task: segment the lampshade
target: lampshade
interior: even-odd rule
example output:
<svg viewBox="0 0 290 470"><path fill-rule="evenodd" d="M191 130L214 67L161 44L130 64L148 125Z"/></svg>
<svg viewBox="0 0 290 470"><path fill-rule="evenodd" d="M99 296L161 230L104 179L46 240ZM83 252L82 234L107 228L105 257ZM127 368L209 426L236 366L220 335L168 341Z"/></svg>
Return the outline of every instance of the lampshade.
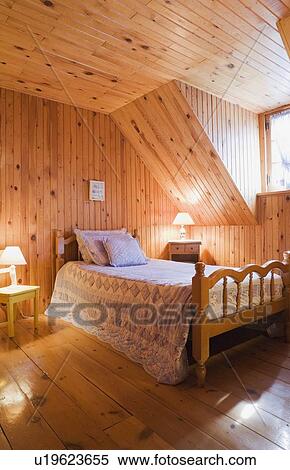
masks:
<svg viewBox="0 0 290 470"><path fill-rule="evenodd" d="M186 212L179 212L176 216L173 222L174 225L194 225L194 223L190 215Z"/></svg>
<svg viewBox="0 0 290 470"><path fill-rule="evenodd" d="M27 264L25 259L20 248L17 246L7 246L3 251L0 256L0 265L25 265Z"/></svg>

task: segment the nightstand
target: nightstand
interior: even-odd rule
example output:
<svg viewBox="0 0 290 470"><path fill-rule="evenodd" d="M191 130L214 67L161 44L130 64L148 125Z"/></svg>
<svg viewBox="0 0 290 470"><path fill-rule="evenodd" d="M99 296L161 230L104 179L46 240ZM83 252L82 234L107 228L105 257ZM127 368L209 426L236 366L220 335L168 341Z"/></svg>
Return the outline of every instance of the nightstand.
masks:
<svg viewBox="0 0 290 470"><path fill-rule="evenodd" d="M183 239L178 240L172 240L168 242L169 248L169 259L173 261L178 261L182 262L195 263L199 261L200 257L200 249L201 241L195 240Z"/></svg>
<svg viewBox="0 0 290 470"><path fill-rule="evenodd" d="M11 285L1 288L0 289L0 303L6 304L7 308L7 314L8 334L9 338L14 336L14 324L15 318L14 305L19 302L27 300L33 299L34 303L34 327L36 331L38 328L39 302L39 294L40 286Z"/></svg>

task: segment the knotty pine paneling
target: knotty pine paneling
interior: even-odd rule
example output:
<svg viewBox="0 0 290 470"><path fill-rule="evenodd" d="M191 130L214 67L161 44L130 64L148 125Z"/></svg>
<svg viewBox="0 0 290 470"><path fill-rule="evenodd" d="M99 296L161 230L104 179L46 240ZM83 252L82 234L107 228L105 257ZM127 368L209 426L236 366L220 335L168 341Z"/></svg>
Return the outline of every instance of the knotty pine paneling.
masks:
<svg viewBox="0 0 290 470"><path fill-rule="evenodd" d="M40 284L42 308L46 305L50 298L54 276L54 231L59 230L68 236L75 227L91 229L109 229L125 227L129 230L138 229L143 247L150 257L166 257L166 241L176 235L176 228L171 225L177 211L174 206L128 142L121 134L109 116L34 97L16 92L0 89L0 166L1 170L0 185L0 249L12 244L20 245L28 263L26 268L16 268L22 283ZM103 179L106 184L106 198L104 203L88 201L88 179Z"/></svg>
<svg viewBox="0 0 290 470"><path fill-rule="evenodd" d="M259 144L259 130L258 115L239 106L202 91L184 83L178 82L179 87L186 98L193 111L195 112L203 127L219 154L241 193L252 209L255 210L256 194L261 191L261 178Z"/></svg>
<svg viewBox="0 0 290 470"><path fill-rule="evenodd" d="M180 210L190 212L195 223L202 225L217 225L256 224L255 218L230 175L208 136L204 131L202 125L175 82L170 82L116 111L111 115L124 135L138 151L143 159L168 195Z"/></svg>
<svg viewBox="0 0 290 470"><path fill-rule="evenodd" d="M72 107L1 89L0 97L0 249L9 244L20 244L28 263L27 268L16 268L23 283L39 282L42 288L42 307L49 301L53 279L53 250L54 230L59 229L68 235L73 227L110 228L126 226L131 230L138 226L143 246L150 257L166 257L166 241L176 235L175 228L170 225L177 211L159 185L137 155L134 149L120 133L110 118L101 114L80 110L80 114ZM191 237L202 240L202 257L205 262L226 265L241 265L251 262L263 262L272 258L281 258L283 250L290 249L290 192L258 196L257 210L258 226L214 226L203 227L195 226L189 230ZM88 178L105 179L107 192L105 203L92 203L87 200ZM93 131L92 136L81 121L80 116L84 117ZM107 163L104 154L110 157Z"/></svg>
<svg viewBox="0 0 290 470"><path fill-rule="evenodd" d="M203 261L209 264L213 264L231 266L242 266L249 263L263 263L271 259L282 259L284 250L290 250L290 191L275 193L270 193L257 196L257 207L258 225L254 226L234 226L192 227L189 235L193 238L202 240L201 254Z"/></svg>
<svg viewBox="0 0 290 470"><path fill-rule="evenodd" d="M202 257L205 262L212 264L235 266L239 266L249 263L262 263L270 259L282 259L283 251L290 249L290 192L272 193L257 196L261 189L261 182L258 115L245 109L190 86L179 82L178 84L183 94L200 121L242 194L248 203L256 212L258 225L254 226L245 225L229 226L224 225L204 227L196 226L192 227L190 231L192 238L202 240Z"/></svg>

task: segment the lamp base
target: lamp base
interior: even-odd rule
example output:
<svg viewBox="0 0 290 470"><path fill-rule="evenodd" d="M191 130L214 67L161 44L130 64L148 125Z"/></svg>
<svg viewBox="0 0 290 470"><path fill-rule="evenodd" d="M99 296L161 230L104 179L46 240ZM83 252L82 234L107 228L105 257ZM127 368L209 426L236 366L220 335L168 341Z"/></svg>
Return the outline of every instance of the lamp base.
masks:
<svg viewBox="0 0 290 470"><path fill-rule="evenodd" d="M11 285L17 285L17 282L16 269L15 265L11 265L9 269L10 269L10 273Z"/></svg>
<svg viewBox="0 0 290 470"><path fill-rule="evenodd" d="M186 231L184 225L181 225L179 233L180 235L180 239L185 239L186 237Z"/></svg>
<svg viewBox="0 0 290 470"><path fill-rule="evenodd" d="M10 267L6 268L1 268L0 270L0 274L9 273L11 282L11 285L17 285L17 282L16 269L15 265L11 265Z"/></svg>

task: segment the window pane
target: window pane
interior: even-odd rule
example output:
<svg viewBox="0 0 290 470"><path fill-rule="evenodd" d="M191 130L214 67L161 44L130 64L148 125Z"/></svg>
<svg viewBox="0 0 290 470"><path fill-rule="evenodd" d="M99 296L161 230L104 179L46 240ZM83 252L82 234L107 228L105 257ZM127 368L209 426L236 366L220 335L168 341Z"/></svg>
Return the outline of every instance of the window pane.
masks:
<svg viewBox="0 0 290 470"><path fill-rule="evenodd" d="M290 189L290 111L287 111L271 116L271 173L270 188L271 190L286 189Z"/></svg>

